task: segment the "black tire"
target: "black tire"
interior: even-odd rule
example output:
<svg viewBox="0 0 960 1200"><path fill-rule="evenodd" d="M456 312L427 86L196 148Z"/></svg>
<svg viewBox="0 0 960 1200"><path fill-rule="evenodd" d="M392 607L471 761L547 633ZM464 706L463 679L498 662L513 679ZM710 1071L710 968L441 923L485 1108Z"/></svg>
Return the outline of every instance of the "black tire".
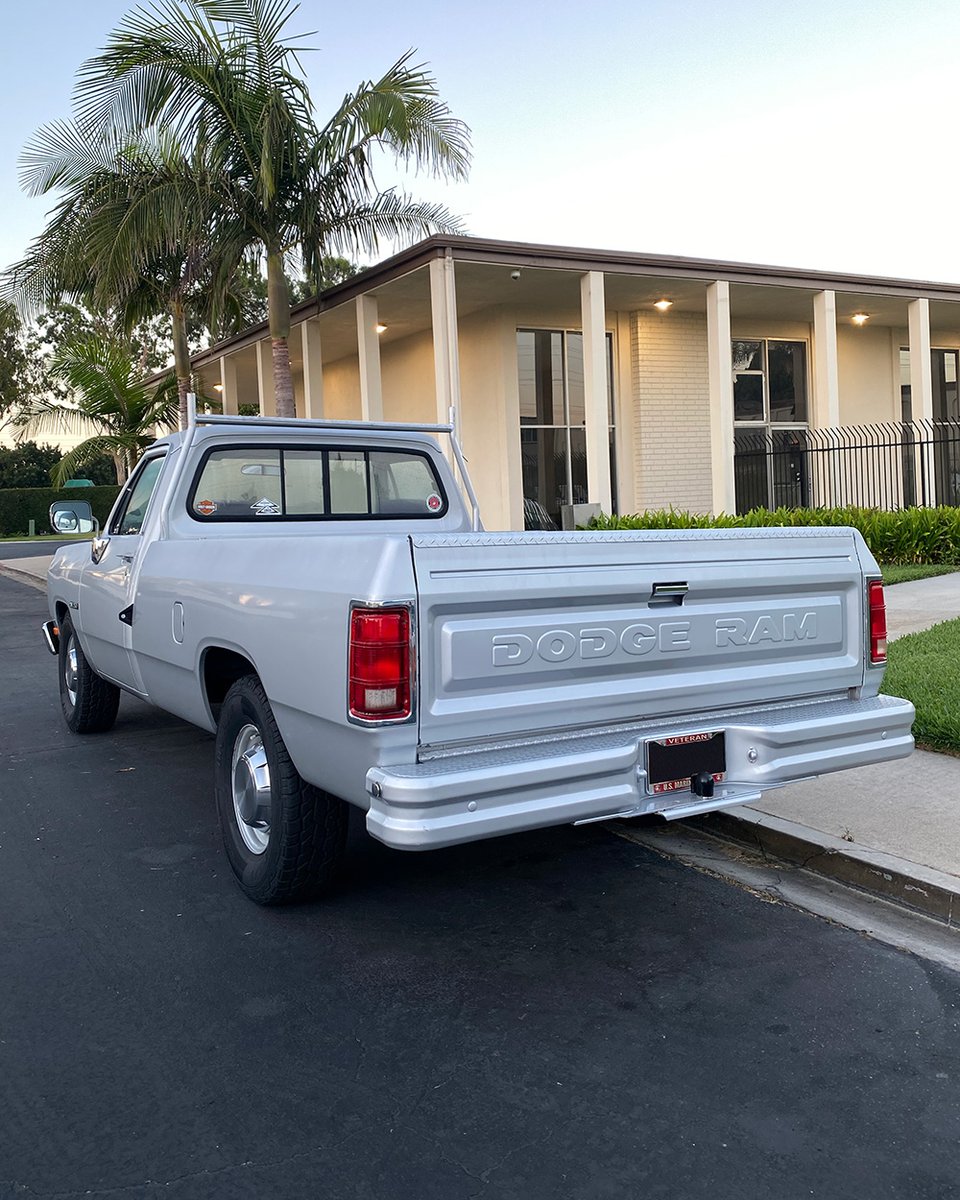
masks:
<svg viewBox="0 0 960 1200"><path fill-rule="evenodd" d="M315 897L333 884L344 856L347 831L347 808L344 802L306 783L299 775L288 754L261 683L255 675L245 676L231 686L220 709L216 739L215 784L217 809L227 857L243 892L260 905L280 905ZM249 802L244 801L244 786L253 776L247 764L263 760L262 749L269 772L269 785L266 793L249 792ZM260 797L255 807L252 796ZM240 815L245 807L247 820ZM235 788L235 770L239 781Z"/></svg>
<svg viewBox="0 0 960 1200"><path fill-rule="evenodd" d="M105 732L112 728L116 720L120 698L120 688L97 675L86 659L69 616L64 616L59 623L59 651L58 666L60 701L66 724L72 732L80 735Z"/></svg>

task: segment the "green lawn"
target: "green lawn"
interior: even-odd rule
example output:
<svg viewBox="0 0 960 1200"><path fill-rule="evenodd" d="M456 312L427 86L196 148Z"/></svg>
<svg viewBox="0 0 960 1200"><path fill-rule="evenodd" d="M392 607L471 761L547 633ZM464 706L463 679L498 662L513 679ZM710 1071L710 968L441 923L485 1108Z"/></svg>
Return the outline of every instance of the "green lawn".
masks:
<svg viewBox="0 0 960 1200"><path fill-rule="evenodd" d="M960 753L960 619L953 619L934 626L928 630L904 636L889 644L888 665L882 687L885 693L909 699L918 711L913 733L918 743L935 749L948 750Z"/></svg>
<svg viewBox="0 0 960 1200"><path fill-rule="evenodd" d="M881 567L884 583L890 585L908 581L956 572L960 569L960 565L931 565L912 564L908 565L885 565Z"/></svg>

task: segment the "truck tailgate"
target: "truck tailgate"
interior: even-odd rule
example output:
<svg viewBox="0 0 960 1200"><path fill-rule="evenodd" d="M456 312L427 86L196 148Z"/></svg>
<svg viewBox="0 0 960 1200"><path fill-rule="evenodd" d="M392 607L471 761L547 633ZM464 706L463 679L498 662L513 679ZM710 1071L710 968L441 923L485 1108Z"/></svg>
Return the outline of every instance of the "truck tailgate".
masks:
<svg viewBox="0 0 960 1200"><path fill-rule="evenodd" d="M618 533L423 535L410 538L419 598L420 743L434 745L676 715L776 701L841 694L863 682L864 600L857 532L836 528L759 529Z"/></svg>

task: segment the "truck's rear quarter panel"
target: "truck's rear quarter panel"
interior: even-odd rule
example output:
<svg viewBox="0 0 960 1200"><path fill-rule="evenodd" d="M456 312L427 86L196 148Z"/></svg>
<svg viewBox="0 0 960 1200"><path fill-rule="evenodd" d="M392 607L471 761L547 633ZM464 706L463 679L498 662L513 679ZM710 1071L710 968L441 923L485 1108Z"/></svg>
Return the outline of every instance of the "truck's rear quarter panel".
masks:
<svg viewBox="0 0 960 1200"><path fill-rule="evenodd" d="M348 606L353 599L413 599L415 593L408 538L402 534L350 534L273 531L252 533L235 529L152 544L141 571L135 607L134 644L151 702L209 729L214 727L196 679L202 678L204 655L212 647L232 650L249 659L263 682L294 763L305 778L359 804L365 801L365 774L371 763L412 760L416 753L416 725L362 731L346 722ZM182 606L182 642L174 638L172 616L175 603Z"/></svg>

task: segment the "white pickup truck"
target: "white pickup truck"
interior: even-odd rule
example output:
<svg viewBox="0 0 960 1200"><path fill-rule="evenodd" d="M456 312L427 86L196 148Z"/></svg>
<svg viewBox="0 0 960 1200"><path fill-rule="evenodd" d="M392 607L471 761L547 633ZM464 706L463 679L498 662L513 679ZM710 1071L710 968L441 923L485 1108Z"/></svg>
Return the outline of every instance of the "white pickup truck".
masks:
<svg viewBox="0 0 960 1200"><path fill-rule="evenodd" d="M102 536L60 549L49 568L48 647L59 656L59 691L67 724L76 734L109 730L123 689L216 734L215 793L226 851L243 891L259 903L288 902L330 883L344 854L347 803L365 810L368 832L394 848L425 849L555 824L659 813L670 819L741 803L790 781L910 754L913 708L908 702L879 694L886 652L883 594L878 567L856 530L779 528L635 533L482 533L459 447L448 428L206 417L148 449L114 506ZM95 527L82 501L52 509L55 528ZM473 513L462 500L453 463L457 464ZM436 436L450 434L450 463Z"/></svg>

